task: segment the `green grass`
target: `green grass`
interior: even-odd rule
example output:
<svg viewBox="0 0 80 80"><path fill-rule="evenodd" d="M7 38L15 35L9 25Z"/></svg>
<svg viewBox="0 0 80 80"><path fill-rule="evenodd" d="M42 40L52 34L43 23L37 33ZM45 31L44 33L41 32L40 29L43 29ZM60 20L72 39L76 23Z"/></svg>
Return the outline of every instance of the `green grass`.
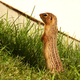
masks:
<svg viewBox="0 0 80 80"><path fill-rule="evenodd" d="M43 55L43 45L41 41L40 40L41 35L43 31L42 30L39 25L37 28L35 24L30 24L30 20L27 19L27 21L24 25L24 23L16 24L16 20L10 21L12 20L8 19L8 15L3 19L1 15L0 20L0 80L80 80L80 47L78 46L75 47L75 49L73 49L73 41L69 44L68 45L67 40L64 39L63 34L62 36L59 32L58 37L57 44L58 50L63 66L64 72L60 72L62 73L58 74L55 76L55 74L51 74L50 75L49 70L46 69L45 63ZM23 25L23 28L21 28L21 25ZM64 43L61 42L65 41L64 42Z"/></svg>

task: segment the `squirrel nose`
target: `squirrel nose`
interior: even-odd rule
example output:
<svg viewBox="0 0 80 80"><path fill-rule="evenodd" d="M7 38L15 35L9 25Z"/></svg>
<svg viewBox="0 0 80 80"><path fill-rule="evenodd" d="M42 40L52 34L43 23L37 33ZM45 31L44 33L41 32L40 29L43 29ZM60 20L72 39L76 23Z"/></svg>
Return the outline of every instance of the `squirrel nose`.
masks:
<svg viewBox="0 0 80 80"><path fill-rule="evenodd" d="M41 15L40 13L39 16Z"/></svg>
<svg viewBox="0 0 80 80"><path fill-rule="evenodd" d="M41 14L38 15L41 16L42 16L42 12Z"/></svg>

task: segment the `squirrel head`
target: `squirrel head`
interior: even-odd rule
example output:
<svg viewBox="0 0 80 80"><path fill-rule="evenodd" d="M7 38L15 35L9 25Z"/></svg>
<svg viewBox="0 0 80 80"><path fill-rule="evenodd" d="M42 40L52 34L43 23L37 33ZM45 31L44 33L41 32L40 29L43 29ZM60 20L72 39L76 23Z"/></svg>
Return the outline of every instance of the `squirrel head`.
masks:
<svg viewBox="0 0 80 80"><path fill-rule="evenodd" d="M42 13L41 12L40 17L45 24L48 25L52 25L56 24L57 26L57 18L54 14L50 13Z"/></svg>

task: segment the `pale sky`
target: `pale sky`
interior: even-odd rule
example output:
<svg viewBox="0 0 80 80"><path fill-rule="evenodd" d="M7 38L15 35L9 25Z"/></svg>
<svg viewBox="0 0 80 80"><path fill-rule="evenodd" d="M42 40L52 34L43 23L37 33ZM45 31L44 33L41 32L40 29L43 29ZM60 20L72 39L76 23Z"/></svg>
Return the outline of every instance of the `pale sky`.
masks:
<svg viewBox="0 0 80 80"><path fill-rule="evenodd" d="M75 34L76 35L76 39L80 40L80 30L79 32L80 28L80 0L0 0L20 10L24 12L25 12L25 13L30 15L32 11L34 6L35 6L35 8L34 12L32 16L39 20L41 20L39 16L39 14L44 12L48 12L52 13L56 15L58 20L58 28L59 30L61 26L61 31L67 33L71 36L74 37L73 35Z"/></svg>

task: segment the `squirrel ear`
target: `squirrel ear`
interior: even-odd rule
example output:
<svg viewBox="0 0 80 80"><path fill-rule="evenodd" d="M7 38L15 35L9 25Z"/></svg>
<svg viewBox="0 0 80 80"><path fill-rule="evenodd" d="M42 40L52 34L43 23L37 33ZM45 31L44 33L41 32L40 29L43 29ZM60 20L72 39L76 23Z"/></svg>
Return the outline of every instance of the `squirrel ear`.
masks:
<svg viewBox="0 0 80 80"><path fill-rule="evenodd" d="M52 21L52 16L51 19Z"/></svg>

